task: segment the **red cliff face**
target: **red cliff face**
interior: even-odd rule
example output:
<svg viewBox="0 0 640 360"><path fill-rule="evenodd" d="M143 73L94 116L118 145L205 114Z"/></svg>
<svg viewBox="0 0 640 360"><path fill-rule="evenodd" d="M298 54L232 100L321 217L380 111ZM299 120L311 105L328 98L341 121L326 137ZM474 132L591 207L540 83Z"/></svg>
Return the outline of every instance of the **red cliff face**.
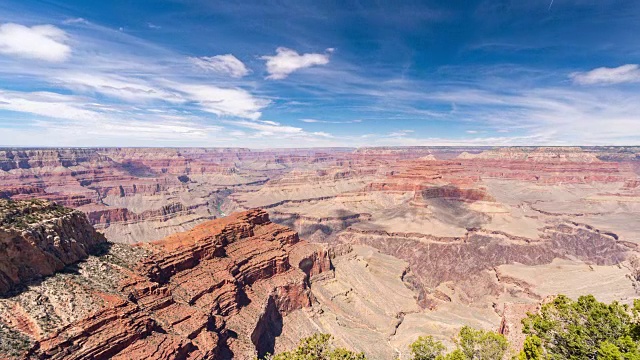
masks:
<svg viewBox="0 0 640 360"><path fill-rule="evenodd" d="M41 198L81 210L88 215L90 222L114 241L128 243L156 240L171 233L188 229L196 224L236 210L257 207L265 208L283 200L299 200L304 194L293 195L297 189L311 184L350 183L353 187L359 179L368 183L359 188L350 187L349 191L384 192L417 192L413 206L425 207L422 191L438 187L444 198L466 201L489 201L482 186L485 180L495 179L544 185L627 183L621 191L637 191L637 162L633 149L607 148L590 149L572 148L505 148L501 149L404 147L400 148L364 148L353 151L346 149L298 149L253 151L245 149L148 148L36 149L14 149L0 150L0 198L22 199ZM262 189L276 194L272 203L248 202L242 194ZM323 197L347 189L338 184L337 188L321 192ZM449 190L443 186L452 186L460 190ZM450 197L442 192L458 192Z"/></svg>
<svg viewBox="0 0 640 360"><path fill-rule="evenodd" d="M249 188L263 184L270 179L271 175L284 173L293 167L337 162L336 156L347 152L328 149L250 151L246 149L150 148L98 148L86 149L0 149L0 198L19 200L37 198L53 201L61 205L76 208L87 214L90 222L117 242L130 243L157 240L171 233L188 229L200 222L224 215L219 206L229 189ZM324 176L347 177L354 175L347 171ZM162 223L169 219L174 220L170 226Z"/></svg>
<svg viewBox="0 0 640 360"><path fill-rule="evenodd" d="M74 263L87 257L89 253L96 245L106 242L105 237L96 232L81 212L67 209L45 201L25 201L15 202L0 200L0 295L5 294L13 287L27 281L50 275L62 269L67 265Z"/></svg>
<svg viewBox="0 0 640 360"><path fill-rule="evenodd" d="M273 337L278 331L282 316L294 310L311 305L309 282L310 277L330 268L329 257L322 247L301 241L296 233L287 228L270 222L267 213L261 210L252 210L201 224L190 231L173 235L157 242L142 245L151 254L142 259L122 283L115 300L108 306L86 318L63 327L39 342L31 349L29 355L36 358L69 359L119 359L148 358L152 359L251 358L256 352L262 354L273 351Z"/></svg>

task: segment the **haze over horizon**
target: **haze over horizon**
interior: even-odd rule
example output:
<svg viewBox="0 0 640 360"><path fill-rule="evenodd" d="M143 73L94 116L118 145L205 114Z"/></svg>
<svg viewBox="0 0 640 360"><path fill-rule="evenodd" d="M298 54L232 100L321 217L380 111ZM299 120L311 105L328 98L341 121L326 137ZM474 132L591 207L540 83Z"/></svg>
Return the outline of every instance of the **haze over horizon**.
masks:
<svg viewBox="0 0 640 360"><path fill-rule="evenodd" d="M375 1L318 2L304 1L279 1L276 6L250 1L121 1L98 2L47 0L1 0L0 9L0 146L189 146L271 148L341 146L345 147L411 145L436 146L565 145L640 145L640 2L628 0L596 0L472 1L458 4L442 1L408 1L401 5Z"/></svg>

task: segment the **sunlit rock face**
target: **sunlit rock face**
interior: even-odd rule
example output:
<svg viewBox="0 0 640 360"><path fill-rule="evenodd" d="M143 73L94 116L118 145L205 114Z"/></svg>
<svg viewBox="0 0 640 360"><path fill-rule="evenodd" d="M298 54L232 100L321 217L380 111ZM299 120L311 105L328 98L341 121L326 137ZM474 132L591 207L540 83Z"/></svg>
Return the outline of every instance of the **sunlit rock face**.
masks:
<svg viewBox="0 0 640 360"><path fill-rule="evenodd" d="M0 178L0 197L21 199L35 197L58 201L84 212L96 229L114 243L109 250L110 263L91 256L77 265L81 276L94 273L90 269L103 267L100 293L121 295L124 284L133 277L120 271L123 267L142 279L140 294L165 294L178 304L218 303L215 331L218 351L242 353L290 349L301 337L320 331L332 333L339 345L365 352L372 358L407 358L409 344L420 335L431 334L448 343L463 324L503 332L518 342L517 325L524 309L534 308L549 295L564 293L573 297L590 293L603 301L631 301L638 287L630 277L628 258L638 252L640 200L640 148L441 148L411 147L399 148L256 150L232 149L120 149L56 150L62 155L46 156L35 150L5 161ZM80 286L72 294L59 294L53 289L62 281L71 281L77 274L57 274L2 306L8 314L27 314L11 323L25 331L11 334L36 334L43 339L54 331L42 313L35 314L30 301L42 294L68 325L112 305L110 296L96 297ZM190 244L187 250L159 240L217 218L253 210L262 207L272 222L250 225L243 219L232 233L247 234L249 227L271 232L278 223L294 230L306 243L284 234L283 250L274 250L268 243L239 240L221 254L221 248ZM248 261L229 276L205 260L212 253L215 259L247 257L268 259L267 263ZM176 353L195 354L210 346L197 335L187 336L191 345L174 339ZM212 301L207 281L191 282L182 279L207 278L214 272L225 290ZM229 285L235 282L269 284L264 291L256 284L244 293L262 300L248 302L243 292ZM154 317L148 339L165 336L153 326L169 329L163 320ZM64 299L71 299L85 310L70 311ZM120 243L142 243L147 245L125 246Z"/></svg>
<svg viewBox="0 0 640 360"><path fill-rule="evenodd" d="M0 295L5 295L13 288L25 282L53 274L67 266L85 258L100 245L106 242L104 236L96 232L81 212L61 207L53 203L39 200L21 201L0 200Z"/></svg>
<svg viewBox="0 0 640 360"><path fill-rule="evenodd" d="M136 246L114 245L77 266L79 270L73 275L51 272L49 278L0 301L3 329L24 342L22 347L9 348L4 343L0 353L22 357L65 359L152 358L156 359L197 358L250 358L256 353L265 354L274 350L274 337L280 334L277 322L292 311L311 306L310 278L331 269L328 254L323 247L301 241L296 233L285 227L270 222L266 211L252 210L201 224L188 232L175 234L157 242ZM50 308L59 323L51 325L51 318L39 316L38 305ZM69 308L58 302L60 297L72 299L78 309ZM66 281L67 287L53 290L51 284ZM99 280L103 277L111 279L107 286ZM87 314L83 316L75 316L68 311Z"/></svg>

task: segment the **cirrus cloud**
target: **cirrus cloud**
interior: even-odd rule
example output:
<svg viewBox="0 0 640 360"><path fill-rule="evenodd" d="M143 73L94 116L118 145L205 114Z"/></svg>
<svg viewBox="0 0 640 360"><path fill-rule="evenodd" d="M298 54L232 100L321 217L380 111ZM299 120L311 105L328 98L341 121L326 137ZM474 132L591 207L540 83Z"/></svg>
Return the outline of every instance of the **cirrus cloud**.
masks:
<svg viewBox="0 0 640 360"><path fill-rule="evenodd" d="M0 54L42 60L52 62L60 62L65 60L71 55L71 48L67 44L67 35L64 31L57 27L52 25L38 25L30 27L13 23L0 24Z"/></svg>
<svg viewBox="0 0 640 360"><path fill-rule="evenodd" d="M305 118L299 120L306 123L315 123L336 124L345 124L360 123L363 121L359 119L343 121L334 121L320 120L316 119Z"/></svg>
<svg viewBox="0 0 640 360"><path fill-rule="evenodd" d="M204 70L223 74L227 74L233 77L238 78L248 75L250 71L247 68L243 62L231 54L227 54L223 55L218 55L210 57L190 57L189 60L198 67Z"/></svg>
<svg viewBox="0 0 640 360"><path fill-rule="evenodd" d="M199 105L201 110L221 116L231 116L256 120L260 118L261 114L260 110L267 106L271 101L256 97L247 91L239 88L222 88L215 86L198 84L168 83L167 85L174 89L183 93L185 97Z"/></svg>
<svg viewBox="0 0 640 360"><path fill-rule="evenodd" d="M329 63L330 53L334 50L333 48L327 49L327 53L323 54L317 53L308 53L300 55L299 53L294 50L283 47L276 48L276 55L272 56L262 56L261 59L266 60L267 71L270 75L266 79L280 80L285 78L290 74L301 69L319 65L325 65Z"/></svg>
<svg viewBox="0 0 640 360"><path fill-rule="evenodd" d="M640 82L640 66L637 64L628 64L613 68L603 67L597 68L587 72L575 72L570 75L574 82L583 85L606 84L616 84L623 83Z"/></svg>

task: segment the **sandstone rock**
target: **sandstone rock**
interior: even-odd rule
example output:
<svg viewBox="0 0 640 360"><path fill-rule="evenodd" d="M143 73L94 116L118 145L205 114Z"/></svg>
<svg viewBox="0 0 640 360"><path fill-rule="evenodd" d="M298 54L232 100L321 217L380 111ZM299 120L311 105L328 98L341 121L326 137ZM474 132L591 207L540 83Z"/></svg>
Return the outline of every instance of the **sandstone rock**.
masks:
<svg viewBox="0 0 640 360"><path fill-rule="evenodd" d="M331 268L327 251L320 246L301 241L296 233L287 228L270 222L267 213L262 210L252 210L202 224L187 232L173 235L163 240L139 246L149 255L143 257L132 267L120 267L122 282L108 294L97 291L94 300L107 299L100 309L83 318L69 323L42 337L35 336L34 331L29 331L28 320L11 322L16 330L32 337L34 343L26 356L31 358L64 359L123 359L140 358L159 359L250 358L256 353L273 352L278 320L294 311L311 305L310 278Z"/></svg>
<svg viewBox="0 0 640 360"><path fill-rule="evenodd" d="M68 265L83 259L98 245L106 242L105 238L94 230L81 212L69 210L48 202L40 201L22 201L14 202L0 199L0 295L4 295L13 287L28 281L50 275Z"/></svg>
<svg viewBox="0 0 640 360"><path fill-rule="evenodd" d="M371 352L373 358L406 357L408 346L419 335L430 334L447 343L463 324L497 331L504 313L502 304L536 303L544 296L562 291L573 296L603 291L609 300L630 301L633 290L624 261L629 253L638 252L640 163L637 148L609 147L553 148L467 148L391 147L384 148L255 150L239 149L84 149L8 150L0 155L0 197L49 199L80 209L107 238L118 243L152 242L135 246L113 245L104 258L90 257L67 273L51 277L15 298L0 300L0 331L15 344L53 336L51 323L63 328L125 302L133 304L151 330L144 337L128 339L115 357L158 356L171 352L195 358L233 353L236 357L294 346L300 336L320 330L334 332L340 345ZM299 240L295 233L279 227L253 212L206 225L210 219L257 207L265 208L273 222L295 229L303 239L329 244L336 260L332 267L323 248ZM74 342L100 348L95 334ZM62 246L65 237L50 233L51 246ZM189 235L169 235L199 226Z"/></svg>

